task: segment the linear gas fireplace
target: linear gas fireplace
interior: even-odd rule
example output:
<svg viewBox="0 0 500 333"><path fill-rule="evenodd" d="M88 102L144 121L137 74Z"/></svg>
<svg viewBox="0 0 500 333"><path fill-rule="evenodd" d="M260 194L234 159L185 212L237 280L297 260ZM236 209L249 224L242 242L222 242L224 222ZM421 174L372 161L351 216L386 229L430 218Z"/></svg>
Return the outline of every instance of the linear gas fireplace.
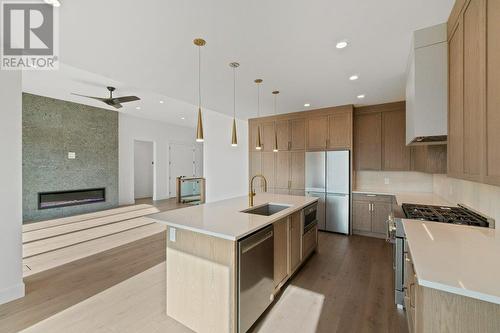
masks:
<svg viewBox="0 0 500 333"><path fill-rule="evenodd" d="M81 205L94 203L99 202L104 202L106 199L105 188L99 188L95 189L88 189L76 190L64 191L50 192L38 193L38 209L47 209L59 207L63 207Z"/></svg>

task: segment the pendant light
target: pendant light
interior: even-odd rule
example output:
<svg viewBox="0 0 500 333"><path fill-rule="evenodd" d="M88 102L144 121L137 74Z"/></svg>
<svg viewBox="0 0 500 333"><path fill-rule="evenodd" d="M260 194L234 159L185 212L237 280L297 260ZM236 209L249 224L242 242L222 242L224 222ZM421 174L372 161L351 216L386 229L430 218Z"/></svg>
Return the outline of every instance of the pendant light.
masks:
<svg viewBox="0 0 500 333"><path fill-rule="evenodd" d="M257 79L253 81L257 84L257 106L258 106L257 110L258 112L257 117L260 117L260 84L264 81L261 79ZM261 138L260 131L260 125L258 125L257 128L257 137L255 149L257 150L261 150L262 148Z"/></svg>
<svg viewBox="0 0 500 333"><path fill-rule="evenodd" d="M204 142L203 127L202 117L201 104L201 47L202 47L207 44L205 40L201 38L196 38L198 39L194 39L193 43L198 47L198 119L197 123L196 142Z"/></svg>
<svg viewBox="0 0 500 333"><path fill-rule="evenodd" d="M276 116L277 112L277 96L279 93L279 91L273 91L272 93L274 96L274 113ZM278 145L277 134L276 125L275 127L275 138L274 143L273 152L278 152Z"/></svg>
<svg viewBox="0 0 500 333"><path fill-rule="evenodd" d="M235 117L236 111L236 69L241 65L237 62L233 62L228 65L233 69L233 118L232 133L232 137L231 146L236 147L237 147L238 144L237 139L237 134Z"/></svg>

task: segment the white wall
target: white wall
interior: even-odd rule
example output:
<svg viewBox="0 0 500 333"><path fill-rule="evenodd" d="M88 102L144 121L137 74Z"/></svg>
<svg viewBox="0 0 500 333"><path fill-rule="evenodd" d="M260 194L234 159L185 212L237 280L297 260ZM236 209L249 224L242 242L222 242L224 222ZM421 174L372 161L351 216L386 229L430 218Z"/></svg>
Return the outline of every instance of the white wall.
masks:
<svg viewBox="0 0 500 333"><path fill-rule="evenodd" d="M231 134L232 118L222 114L208 110L204 110L203 114L204 128L204 140L203 159L204 177L206 178L207 196L207 202L211 202L248 194L248 126L246 121L241 120L237 120L238 147L231 147Z"/></svg>
<svg viewBox="0 0 500 333"><path fill-rule="evenodd" d="M0 146L0 155L2 159L0 166L0 251L0 304L24 296L24 284L22 278L22 242L21 238L22 230L22 93L21 72L15 71L1 71L0 76L0 131L1 135Z"/></svg>
<svg viewBox="0 0 500 333"><path fill-rule="evenodd" d="M119 205L134 204L134 140L154 142L155 172L155 189L153 195L153 200L161 200L169 197L169 161L168 146L170 141L192 143L195 137L195 130L189 127L185 127L139 118L121 113L119 115Z"/></svg>
<svg viewBox="0 0 500 333"><path fill-rule="evenodd" d="M403 172L381 171L357 171L355 174L355 182L354 189L356 190L398 192L433 192L433 178L432 174L417 172ZM387 179L390 184L385 184Z"/></svg>
<svg viewBox="0 0 500 333"><path fill-rule="evenodd" d="M494 218L498 229L500 225L500 187L458 179L448 177L445 175L440 175L434 174L434 192L448 201L454 204L464 204L472 208L477 211Z"/></svg>
<svg viewBox="0 0 500 333"><path fill-rule="evenodd" d="M153 197L154 187L154 147L154 142L138 141L134 141L134 198L149 198Z"/></svg>

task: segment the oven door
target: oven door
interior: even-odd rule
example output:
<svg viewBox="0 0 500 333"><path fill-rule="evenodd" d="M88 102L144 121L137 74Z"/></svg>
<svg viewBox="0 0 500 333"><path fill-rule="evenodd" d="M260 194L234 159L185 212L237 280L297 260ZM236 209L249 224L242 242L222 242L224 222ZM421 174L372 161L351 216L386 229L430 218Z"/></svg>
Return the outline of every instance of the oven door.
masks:
<svg viewBox="0 0 500 333"><path fill-rule="evenodd" d="M315 225L316 225L318 221L317 218L317 203L307 206L304 210L304 225L303 234L304 234Z"/></svg>

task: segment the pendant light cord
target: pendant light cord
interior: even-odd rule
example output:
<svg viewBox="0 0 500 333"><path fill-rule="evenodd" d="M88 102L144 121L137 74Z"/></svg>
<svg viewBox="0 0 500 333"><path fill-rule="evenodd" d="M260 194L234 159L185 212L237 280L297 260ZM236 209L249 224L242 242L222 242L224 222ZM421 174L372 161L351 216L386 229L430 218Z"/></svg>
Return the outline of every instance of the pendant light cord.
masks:
<svg viewBox="0 0 500 333"><path fill-rule="evenodd" d="M257 83L258 99L258 117L260 117L260 83Z"/></svg>
<svg viewBox="0 0 500 333"><path fill-rule="evenodd" d="M198 105L200 109L201 107L201 70L201 46L198 46L198 74L199 78L198 83L199 92Z"/></svg>
<svg viewBox="0 0 500 333"><path fill-rule="evenodd" d="M233 119L235 119L236 103L236 69L237 68L233 67Z"/></svg>

